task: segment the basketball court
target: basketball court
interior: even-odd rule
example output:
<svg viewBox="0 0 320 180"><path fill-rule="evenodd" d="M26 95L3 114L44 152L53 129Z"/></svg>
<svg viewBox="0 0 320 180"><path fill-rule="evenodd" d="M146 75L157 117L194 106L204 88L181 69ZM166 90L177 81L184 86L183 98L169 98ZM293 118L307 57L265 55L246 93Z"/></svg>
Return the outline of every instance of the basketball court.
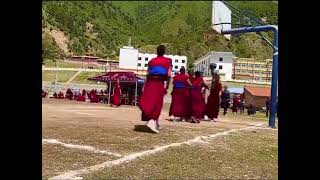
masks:
<svg viewBox="0 0 320 180"><path fill-rule="evenodd" d="M277 177L277 130L268 128L266 117L250 117L243 115L235 115L229 114L223 117L217 122L203 122L196 124L185 122L168 122L168 108L164 108L161 115L161 124L163 128L159 134L152 133L143 128L143 123L140 119L140 111L137 107L123 106L115 108L102 104L83 103L74 101L45 99L43 105L43 178L74 179L81 177L86 179L133 178L162 178L166 177L179 178L196 178L197 172L206 172L199 175L204 178L214 177L219 178L242 178L248 176L248 178L273 178ZM242 169L243 163L247 163L246 168ZM273 170L266 173L267 169ZM238 169L235 174L234 168ZM187 171L182 172L183 168Z"/></svg>
<svg viewBox="0 0 320 180"><path fill-rule="evenodd" d="M114 108L104 104L96 104L64 100L44 99L42 103L43 159L43 179L143 179L147 178L158 179L266 179L278 179L278 129L268 128L269 123L267 118L259 113L253 117L245 115L235 115L229 112L225 117L220 113L218 122L212 122L202 121L199 125L186 122L172 122L168 120L169 105L165 103L160 118L160 123L163 128L158 135L148 131L140 119L141 111L135 106L122 106ZM212 24L221 24L214 25L213 29L229 38L231 33L231 11L221 1L213 1ZM274 73L272 97L274 101L277 77ZM222 34L228 30L230 34Z"/></svg>

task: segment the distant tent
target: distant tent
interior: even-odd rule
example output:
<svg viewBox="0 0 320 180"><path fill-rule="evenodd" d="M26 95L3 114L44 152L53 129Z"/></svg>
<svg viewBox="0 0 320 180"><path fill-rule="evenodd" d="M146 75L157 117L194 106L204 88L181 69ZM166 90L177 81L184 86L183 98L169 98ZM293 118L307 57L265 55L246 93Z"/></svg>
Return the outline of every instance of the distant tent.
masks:
<svg viewBox="0 0 320 180"><path fill-rule="evenodd" d="M144 79L141 78L136 75L135 73L131 72L108 72L106 74L94 77L88 78L88 80L96 81L105 82L109 83L110 81L113 82L117 81L118 78L121 82L133 82L144 83Z"/></svg>
<svg viewBox="0 0 320 180"><path fill-rule="evenodd" d="M144 85L145 80L137 76L135 73L131 72L108 72L106 74L94 77L88 78L88 80L96 81L105 82L108 84L109 84L109 92L112 92L111 91L111 87L119 78L120 83L124 85L125 86L132 86L134 82L135 86L135 105L137 105L138 88L140 87L141 90L143 83ZM109 94L109 101L110 99L110 93ZM110 101L109 102L110 104Z"/></svg>

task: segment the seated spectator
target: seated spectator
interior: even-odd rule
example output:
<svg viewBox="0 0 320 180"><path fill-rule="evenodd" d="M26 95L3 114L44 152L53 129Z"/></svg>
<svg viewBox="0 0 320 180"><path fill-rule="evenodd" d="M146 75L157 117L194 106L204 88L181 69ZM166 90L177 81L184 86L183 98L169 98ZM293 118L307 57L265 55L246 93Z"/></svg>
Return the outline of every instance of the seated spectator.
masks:
<svg viewBox="0 0 320 180"><path fill-rule="evenodd" d="M58 99L64 99L64 94L61 90L58 94Z"/></svg>
<svg viewBox="0 0 320 180"><path fill-rule="evenodd" d="M87 93L87 95L90 101L92 98L93 89Z"/></svg>
<svg viewBox="0 0 320 180"><path fill-rule="evenodd" d="M46 98L47 94L47 93L43 88L42 90L42 98Z"/></svg>
<svg viewBox="0 0 320 180"><path fill-rule="evenodd" d="M55 92L54 91L53 98L57 98L56 99L58 98L58 94Z"/></svg>
<svg viewBox="0 0 320 180"><path fill-rule="evenodd" d="M87 94L86 90L84 88L82 91L82 95L81 93L82 96L86 96Z"/></svg>
<svg viewBox="0 0 320 180"><path fill-rule="evenodd" d="M93 103L98 103L99 101L97 94L97 90L92 90L91 93L91 97L90 102Z"/></svg>
<svg viewBox="0 0 320 180"><path fill-rule="evenodd" d="M82 94L78 96L77 101L81 101L85 102L86 100L86 91L84 88L82 91Z"/></svg>
<svg viewBox="0 0 320 180"><path fill-rule="evenodd" d="M66 98L70 100L74 99L73 98L73 94L70 88L68 88L66 94Z"/></svg>
<svg viewBox="0 0 320 180"><path fill-rule="evenodd" d="M75 90L74 93L74 99L78 99L78 98L80 95L80 90Z"/></svg>
<svg viewBox="0 0 320 180"><path fill-rule="evenodd" d="M102 95L104 95L104 91L102 89L99 94L100 95L104 96Z"/></svg>

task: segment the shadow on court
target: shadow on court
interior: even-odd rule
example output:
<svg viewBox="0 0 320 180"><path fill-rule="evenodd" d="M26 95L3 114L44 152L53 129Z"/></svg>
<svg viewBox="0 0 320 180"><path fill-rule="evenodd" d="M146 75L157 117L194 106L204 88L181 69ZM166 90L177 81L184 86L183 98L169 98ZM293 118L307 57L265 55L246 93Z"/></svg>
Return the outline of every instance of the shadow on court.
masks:
<svg viewBox="0 0 320 180"><path fill-rule="evenodd" d="M145 125L135 125L134 127L134 131L141 132L150 133L157 134L151 130Z"/></svg>

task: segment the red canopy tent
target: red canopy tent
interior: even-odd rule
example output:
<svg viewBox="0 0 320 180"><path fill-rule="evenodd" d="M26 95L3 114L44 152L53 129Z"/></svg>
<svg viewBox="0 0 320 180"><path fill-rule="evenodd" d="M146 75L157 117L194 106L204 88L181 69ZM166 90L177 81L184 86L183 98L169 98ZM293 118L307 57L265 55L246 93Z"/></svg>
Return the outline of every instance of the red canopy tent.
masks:
<svg viewBox="0 0 320 180"><path fill-rule="evenodd" d="M131 72L123 72L119 71L121 72L109 72L103 75L98 76L94 77L88 78L88 80L104 82L109 83L109 98L108 103L110 103L110 99L111 85L112 82L116 82L118 78L121 84L122 81L123 82L135 83L135 104L136 106L137 98L137 93L138 83L144 83L144 79L141 78L136 75L135 73Z"/></svg>
<svg viewBox="0 0 320 180"><path fill-rule="evenodd" d="M143 79L137 76L135 73L131 72L109 72L107 73L99 76L88 78L88 80L91 80L105 82L116 81L118 78L120 81L121 82L132 82L143 81Z"/></svg>

